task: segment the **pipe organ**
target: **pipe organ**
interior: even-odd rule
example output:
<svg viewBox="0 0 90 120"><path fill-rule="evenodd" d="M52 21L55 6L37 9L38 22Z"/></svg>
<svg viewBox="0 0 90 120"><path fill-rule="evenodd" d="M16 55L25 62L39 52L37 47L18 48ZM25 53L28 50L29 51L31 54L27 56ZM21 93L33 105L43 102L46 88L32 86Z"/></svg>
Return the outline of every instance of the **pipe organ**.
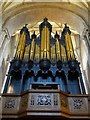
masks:
<svg viewBox="0 0 90 120"><path fill-rule="evenodd" d="M20 34L20 39L17 47L15 56L13 60L11 62L10 68L8 72L7 78L4 90L3 92L6 93L21 93L27 90L34 89L47 89L51 90L55 89L63 91L70 94L84 94L85 92L85 90L81 73L79 65L79 62L76 60L72 43L71 36L71 32L68 26L66 24L62 32L61 38L57 31L53 38L51 34L52 32L52 25L49 23L47 18L44 18L44 21L39 25L40 34L38 38L34 31L30 38L30 34L26 25L21 29Z"/></svg>

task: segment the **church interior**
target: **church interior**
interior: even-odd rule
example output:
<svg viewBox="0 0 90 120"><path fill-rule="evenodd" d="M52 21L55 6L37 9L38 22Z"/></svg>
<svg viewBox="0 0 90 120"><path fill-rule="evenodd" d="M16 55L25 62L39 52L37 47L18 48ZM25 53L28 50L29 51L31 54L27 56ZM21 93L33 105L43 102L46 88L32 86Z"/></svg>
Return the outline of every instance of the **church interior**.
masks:
<svg viewBox="0 0 90 120"><path fill-rule="evenodd" d="M54 120L67 119L90 119L90 1L88 0L43 0L21 0L20 2L16 0L4 0L0 4L0 66L0 116L2 120L21 120L21 119L25 120L29 119L33 120L38 119L42 120L50 119Z"/></svg>

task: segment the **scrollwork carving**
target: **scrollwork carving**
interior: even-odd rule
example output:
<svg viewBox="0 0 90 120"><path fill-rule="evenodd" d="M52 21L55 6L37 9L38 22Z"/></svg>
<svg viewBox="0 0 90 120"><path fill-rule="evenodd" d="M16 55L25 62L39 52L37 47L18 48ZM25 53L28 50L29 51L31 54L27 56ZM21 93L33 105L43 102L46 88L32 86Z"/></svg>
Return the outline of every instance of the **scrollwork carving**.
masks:
<svg viewBox="0 0 90 120"><path fill-rule="evenodd" d="M51 105L51 96L49 95L39 95L37 98L37 105L48 105L46 106Z"/></svg>
<svg viewBox="0 0 90 120"><path fill-rule="evenodd" d="M53 97L54 103L54 105L58 105L58 97L55 93Z"/></svg>
<svg viewBox="0 0 90 120"><path fill-rule="evenodd" d="M83 100L81 99L73 99L73 103L74 109L81 109L81 108L83 104Z"/></svg>
<svg viewBox="0 0 90 120"><path fill-rule="evenodd" d="M7 99L6 99L4 108L15 108L15 99L9 98Z"/></svg>
<svg viewBox="0 0 90 120"><path fill-rule="evenodd" d="M31 97L31 103L29 104L34 105L35 103L35 99L33 94Z"/></svg>
<svg viewBox="0 0 90 120"><path fill-rule="evenodd" d="M23 98L22 96L22 100L21 103L22 107L26 107L28 103L28 96L24 96Z"/></svg>
<svg viewBox="0 0 90 120"><path fill-rule="evenodd" d="M61 95L61 106L66 107L68 106L68 101L66 96Z"/></svg>

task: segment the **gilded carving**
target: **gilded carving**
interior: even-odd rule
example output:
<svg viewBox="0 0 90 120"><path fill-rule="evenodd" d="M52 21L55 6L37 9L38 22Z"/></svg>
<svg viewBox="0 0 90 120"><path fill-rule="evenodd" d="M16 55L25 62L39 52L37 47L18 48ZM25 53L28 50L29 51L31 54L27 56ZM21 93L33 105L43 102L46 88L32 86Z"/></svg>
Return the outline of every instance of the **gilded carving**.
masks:
<svg viewBox="0 0 90 120"><path fill-rule="evenodd" d="M66 107L68 106L68 101L66 96L62 95L61 96L61 106Z"/></svg>

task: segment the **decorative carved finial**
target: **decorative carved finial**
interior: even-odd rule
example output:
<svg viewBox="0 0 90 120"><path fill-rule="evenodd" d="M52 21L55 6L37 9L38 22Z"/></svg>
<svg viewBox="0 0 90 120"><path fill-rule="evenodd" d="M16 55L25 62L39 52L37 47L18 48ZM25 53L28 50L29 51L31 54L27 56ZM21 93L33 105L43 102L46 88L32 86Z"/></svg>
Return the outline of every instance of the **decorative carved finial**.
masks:
<svg viewBox="0 0 90 120"><path fill-rule="evenodd" d="M34 30L34 34L35 36L35 32Z"/></svg>
<svg viewBox="0 0 90 120"><path fill-rule="evenodd" d="M56 30L56 35L58 35L57 31Z"/></svg>
<svg viewBox="0 0 90 120"><path fill-rule="evenodd" d="M44 21L45 22L49 21L48 20L45 16Z"/></svg>
<svg viewBox="0 0 90 120"><path fill-rule="evenodd" d="M25 24L25 26L26 28L28 24Z"/></svg>
<svg viewBox="0 0 90 120"><path fill-rule="evenodd" d="M33 39L37 38L36 37L35 30L31 37Z"/></svg>
<svg viewBox="0 0 90 120"><path fill-rule="evenodd" d="M67 27L67 23L65 23L65 27Z"/></svg>
<svg viewBox="0 0 90 120"><path fill-rule="evenodd" d="M59 40L59 35L56 30L55 38L58 38Z"/></svg>

